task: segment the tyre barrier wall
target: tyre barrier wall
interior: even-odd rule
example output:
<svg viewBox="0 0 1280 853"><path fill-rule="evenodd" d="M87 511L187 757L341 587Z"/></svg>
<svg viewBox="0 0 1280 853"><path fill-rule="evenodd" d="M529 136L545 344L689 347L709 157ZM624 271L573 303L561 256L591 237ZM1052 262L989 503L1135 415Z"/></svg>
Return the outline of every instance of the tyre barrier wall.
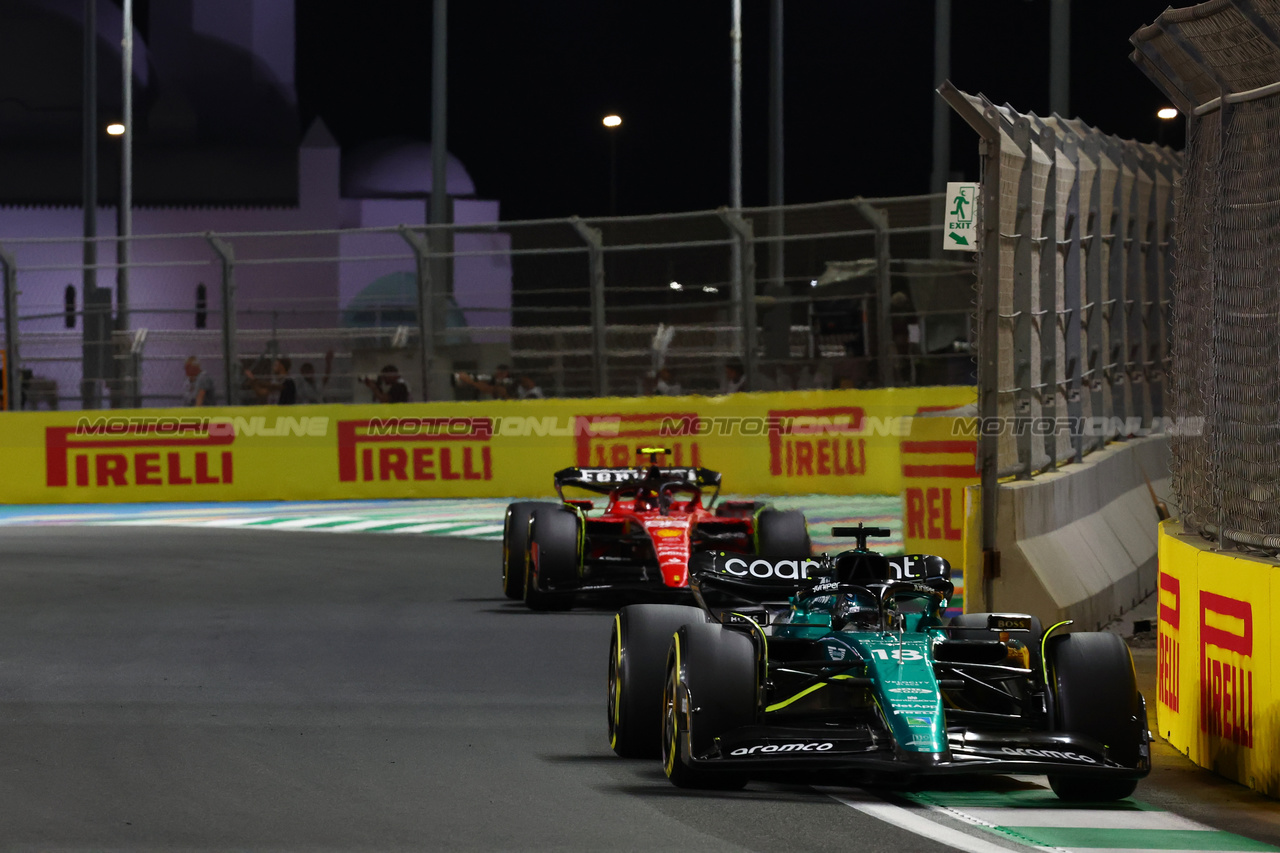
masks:
<svg viewBox="0 0 1280 853"><path fill-rule="evenodd" d="M672 466L703 466L724 472L724 490L742 494L901 494L905 487L899 447L915 414L973 404L977 393L971 386L737 394L720 397L613 398L399 404L6 413L0 419L0 445L7 465L0 483L0 502L30 504L117 502L467 497L541 497L551 492L551 473L564 466L635 465L639 445L670 447Z"/></svg>
<svg viewBox="0 0 1280 853"><path fill-rule="evenodd" d="M1275 620L1280 617L1280 562L1213 550L1213 544L1183 531L1177 521L1162 522L1159 532L1159 619L1157 701L1157 722L1160 734L1197 764L1273 797L1280 796L1280 640Z"/></svg>

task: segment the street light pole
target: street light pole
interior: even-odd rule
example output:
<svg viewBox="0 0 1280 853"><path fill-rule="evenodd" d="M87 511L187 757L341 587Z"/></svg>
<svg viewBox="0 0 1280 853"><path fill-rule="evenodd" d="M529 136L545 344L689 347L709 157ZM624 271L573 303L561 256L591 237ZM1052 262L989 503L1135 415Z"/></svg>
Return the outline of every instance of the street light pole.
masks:
<svg viewBox="0 0 1280 853"><path fill-rule="evenodd" d="M730 206L736 214L742 209L742 71L742 0L732 0L733 21L731 35L732 75L731 142L731 193ZM736 331L739 341L743 340L743 261L740 243L736 238L731 245L731 262L732 296L731 325ZM755 377L748 377L749 382Z"/></svg>
<svg viewBox="0 0 1280 853"><path fill-rule="evenodd" d="M1050 113L1059 115L1065 118L1069 117L1070 25L1070 0L1051 0L1050 45Z"/></svg>
<svg viewBox="0 0 1280 853"><path fill-rule="evenodd" d="M121 181L117 228L117 301L116 328L123 331L129 327L128 268L132 230L132 147L133 133L132 110L133 30L133 0L123 0L122 74L122 122L124 129L121 140Z"/></svg>

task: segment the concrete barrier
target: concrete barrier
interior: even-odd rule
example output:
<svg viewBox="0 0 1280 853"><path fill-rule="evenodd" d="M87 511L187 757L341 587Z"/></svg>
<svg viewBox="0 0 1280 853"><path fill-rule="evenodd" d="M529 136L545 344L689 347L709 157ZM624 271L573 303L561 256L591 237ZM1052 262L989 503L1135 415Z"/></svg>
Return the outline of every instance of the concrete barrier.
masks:
<svg viewBox="0 0 1280 853"><path fill-rule="evenodd" d="M998 574L979 584L977 571L970 575L966 610L1012 610L1035 613L1046 625L1065 619L1075 619L1077 630L1096 630L1155 591L1157 579L1157 527L1159 518L1148 488L1148 480L1159 498L1172 506L1168 437L1159 435L1118 443L1089 455L1081 464L1065 466L1061 471L1037 476L1034 480L1003 483L998 496Z"/></svg>

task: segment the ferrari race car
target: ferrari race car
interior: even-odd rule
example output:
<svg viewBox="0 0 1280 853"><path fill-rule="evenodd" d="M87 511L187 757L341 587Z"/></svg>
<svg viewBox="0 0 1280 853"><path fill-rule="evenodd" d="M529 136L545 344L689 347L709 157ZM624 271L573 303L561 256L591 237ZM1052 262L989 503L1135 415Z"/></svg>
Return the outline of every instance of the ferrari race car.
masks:
<svg viewBox="0 0 1280 853"><path fill-rule="evenodd" d="M860 779L905 781L944 774L1045 774L1060 799L1109 800L1127 797L1150 769L1148 720L1128 647L1120 637L1106 633L1062 633L1067 621L1044 630L1033 615L1002 613L965 614L948 620L942 615L953 589L948 562L934 555L889 558L866 549L866 537L888 535L888 530L859 527L832 531L858 538L858 548L820 559L753 558L727 553L710 554L691 565L691 589L700 606L632 605L616 614L609 657L608 730L613 750L623 757L662 757L667 777L679 787L738 789L752 776L856 774Z"/></svg>
<svg viewBox="0 0 1280 853"><path fill-rule="evenodd" d="M580 596L610 592L636 598L690 600L688 566L691 553L710 552L768 556L809 555L810 544L804 515L797 511L779 511L757 501L723 501L716 507L722 475L704 468L661 467L659 460L670 451L662 448L640 448L638 453L650 455L648 466L621 468L566 468L555 473L553 482L562 503L519 502L508 505L503 531L502 582L506 597L522 600L534 610L568 610ZM607 495L607 506L596 515L594 501L564 497L566 487Z"/></svg>

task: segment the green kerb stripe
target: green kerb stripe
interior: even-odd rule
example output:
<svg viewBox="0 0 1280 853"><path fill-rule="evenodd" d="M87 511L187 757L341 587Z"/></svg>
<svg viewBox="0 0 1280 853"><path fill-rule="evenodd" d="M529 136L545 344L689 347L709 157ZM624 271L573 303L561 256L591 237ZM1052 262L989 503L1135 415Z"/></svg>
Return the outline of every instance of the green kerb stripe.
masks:
<svg viewBox="0 0 1280 853"><path fill-rule="evenodd" d="M1016 836L1020 839L1040 846L1069 848L1129 848L1143 850L1251 851L1278 851L1276 847L1226 832L1211 830L1181 830L1067 828L1000 826L999 830Z"/></svg>
<svg viewBox="0 0 1280 853"><path fill-rule="evenodd" d="M927 805L936 805L958 809L971 808L1007 808L1060 809L1066 811L1076 811L1082 808L1116 811L1160 811L1149 805L1132 800L1094 803L1067 802L1060 799L1048 789L1038 787L1011 791L928 791L905 794L903 798Z"/></svg>

